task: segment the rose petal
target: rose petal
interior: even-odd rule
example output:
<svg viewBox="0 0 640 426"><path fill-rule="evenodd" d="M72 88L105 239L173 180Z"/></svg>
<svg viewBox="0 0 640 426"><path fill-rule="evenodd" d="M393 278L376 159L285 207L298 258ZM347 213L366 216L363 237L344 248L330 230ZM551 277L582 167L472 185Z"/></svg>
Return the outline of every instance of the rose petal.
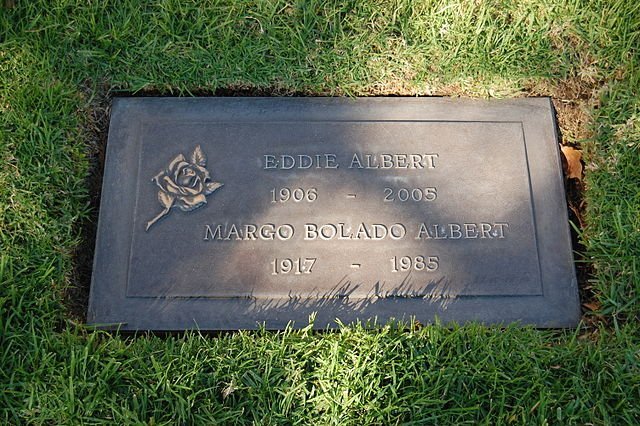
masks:
<svg viewBox="0 0 640 426"><path fill-rule="evenodd" d="M152 181L155 182L158 187L163 190L166 191L166 186L164 182L164 178L166 177L166 172L163 171L158 174L152 178Z"/></svg>
<svg viewBox="0 0 640 426"><path fill-rule="evenodd" d="M196 193L203 193L205 186L204 186L202 178L199 176L197 176L192 188L198 192Z"/></svg>
<svg viewBox="0 0 640 426"><path fill-rule="evenodd" d="M182 162L186 162L186 160L183 154L179 154L170 164L168 169L170 173L173 173L175 171L175 167L180 163Z"/></svg>
<svg viewBox="0 0 640 426"><path fill-rule="evenodd" d="M206 204L206 197L202 194L192 196L185 196L177 197L176 204L181 210L186 212L194 210L202 205Z"/></svg>
<svg viewBox="0 0 640 426"><path fill-rule="evenodd" d="M198 195L202 193L202 188L201 184L199 188L180 187L183 192L183 194L187 196Z"/></svg>
<svg viewBox="0 0 640 426"><path fill-rule="evenodd" d="M199 177L196 172L188 168L184 168L174 182L180 187L189 188L193 188L196 184ZM193 171L193 174L189 175L184 173L187 171Z"/></svg>
<svg viewBox="0 0 640 426"><path fill-rule="evenodd" d="M178 177L184 168L190 166L190 164L185 161L181 161L176 164L171 170L170 168L170 173L172 174L174 183L175 182L177 182Z"/></svg>
<svg viewBox="0 0 640 426"><path fill-rule="evenodd" d="M204 180L209 179L210 179L210 175L209 171L205 168L198 165L196 165L197 170L199 171Z"/></svg>
<svg viewBox="0 0 640 426"><path fill-rule="evenodd" d="M183 188L175 184L168 176L164 176L162 180L163 182L164 187L166 188L166 192L174 194L180 196L186 196L191 194L188 192Z"/></svg>

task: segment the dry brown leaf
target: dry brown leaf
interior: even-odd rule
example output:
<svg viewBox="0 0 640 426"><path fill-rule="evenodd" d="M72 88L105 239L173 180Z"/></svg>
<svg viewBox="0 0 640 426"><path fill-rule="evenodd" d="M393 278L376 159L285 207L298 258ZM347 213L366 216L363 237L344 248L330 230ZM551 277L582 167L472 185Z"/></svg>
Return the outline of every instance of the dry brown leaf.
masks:
<svg viewBox="0 0 640 426"><path fill-rule="evenodd" d="M567 146L562 146L561 150L566 160L567 164L567 169L566 174L568 179L575 178L582 181L582 174L583 168L581 160L582 152L571 147Z"/></svg>
<svg viewBox="0 0 640 426"><path fill-rule="evenodd" d="M592 302L588 303L583 303L582 305L591 311L599 311L601 307L599 303L597 302Z"/></svg>

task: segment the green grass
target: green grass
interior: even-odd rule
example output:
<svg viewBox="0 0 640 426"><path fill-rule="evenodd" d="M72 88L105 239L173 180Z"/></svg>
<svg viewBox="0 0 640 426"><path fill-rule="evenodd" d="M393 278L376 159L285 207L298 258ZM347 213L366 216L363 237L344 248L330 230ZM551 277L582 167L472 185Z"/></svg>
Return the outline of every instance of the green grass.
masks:
<svg viewBox="0 0 640 426"><path fill-rule="evenodd" d="M507 1L250 1L18 1L14 8L0 10L0 423L301 424L445 424L478 423L636 424L640 422L640 32L640 3L632 0L571 1L549 0ZM570 113L560 122L566 142L583 146L586 155L585 228L581 238L594 273L584 292L602 307L574 331L543 331L510 327L503 330L470 325L449 330L438 325L410 329L346 327L330 334L301 331L238 333L209 338L193 334L165 338L142 336L134 339L88 331L70 317L66 292L78 283L74 259L86 236L80 229L90 217L88 177L96 154L94 108L104 108L110 93L151 91L164 94L214 93L219 89L261 90L276 94L403 95L523 96L528 93L550 95ZM575 124L580 110L589 123Z"/></svg>

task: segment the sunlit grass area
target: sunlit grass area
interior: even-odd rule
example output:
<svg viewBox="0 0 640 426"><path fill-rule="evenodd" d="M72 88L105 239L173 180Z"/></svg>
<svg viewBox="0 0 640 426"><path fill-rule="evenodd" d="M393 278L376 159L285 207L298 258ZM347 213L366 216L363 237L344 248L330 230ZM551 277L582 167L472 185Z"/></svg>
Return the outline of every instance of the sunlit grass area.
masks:
<svg viewBox="0 0 640 426"><path fill-rule="evenodd" d="M631 0L571 1L549 0L505 1L288 1L176 0L154 1L14 1L0 9L0 423L300 424L445 424L478 423L637 424L640 420L640 14L640 3ZM573 330L537 330L512 326L504 328L422 326L366 328L352 325L327 334L305 330L279 332L245 332L203 337L198 335L124 337L86 329L75 305L87 284L79 260L90 246L91 223L96 217L93 180L99 160L105 119L111 97L122 93L176 95L210 94L327 95L431 95L489 97L553 96L565 144L584 150L583 204L579 206L581 258L592 273L581 285L586 304L583 324Z"/></svg>

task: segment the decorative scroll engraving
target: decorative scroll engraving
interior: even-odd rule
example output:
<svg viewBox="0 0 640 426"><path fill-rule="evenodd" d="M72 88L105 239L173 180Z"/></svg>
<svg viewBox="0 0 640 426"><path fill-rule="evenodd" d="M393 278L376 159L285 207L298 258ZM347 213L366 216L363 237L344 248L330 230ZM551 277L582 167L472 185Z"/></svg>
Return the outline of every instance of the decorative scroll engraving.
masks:
<svg viewBox="0 0 640 426"><path fill-rule="evenodd" d="M151 179L160 189L158 193L158 200L164 210L146 224L146 231L160 219L169 213L172 207L176 207L183 211L188 212L199 208L207 203L206 197L222 186L222 183L211 181L210 173L206 168L206 157L199 145L194 150L188 162L183 154L178 155L170 164L168 168Z"/></svg>

